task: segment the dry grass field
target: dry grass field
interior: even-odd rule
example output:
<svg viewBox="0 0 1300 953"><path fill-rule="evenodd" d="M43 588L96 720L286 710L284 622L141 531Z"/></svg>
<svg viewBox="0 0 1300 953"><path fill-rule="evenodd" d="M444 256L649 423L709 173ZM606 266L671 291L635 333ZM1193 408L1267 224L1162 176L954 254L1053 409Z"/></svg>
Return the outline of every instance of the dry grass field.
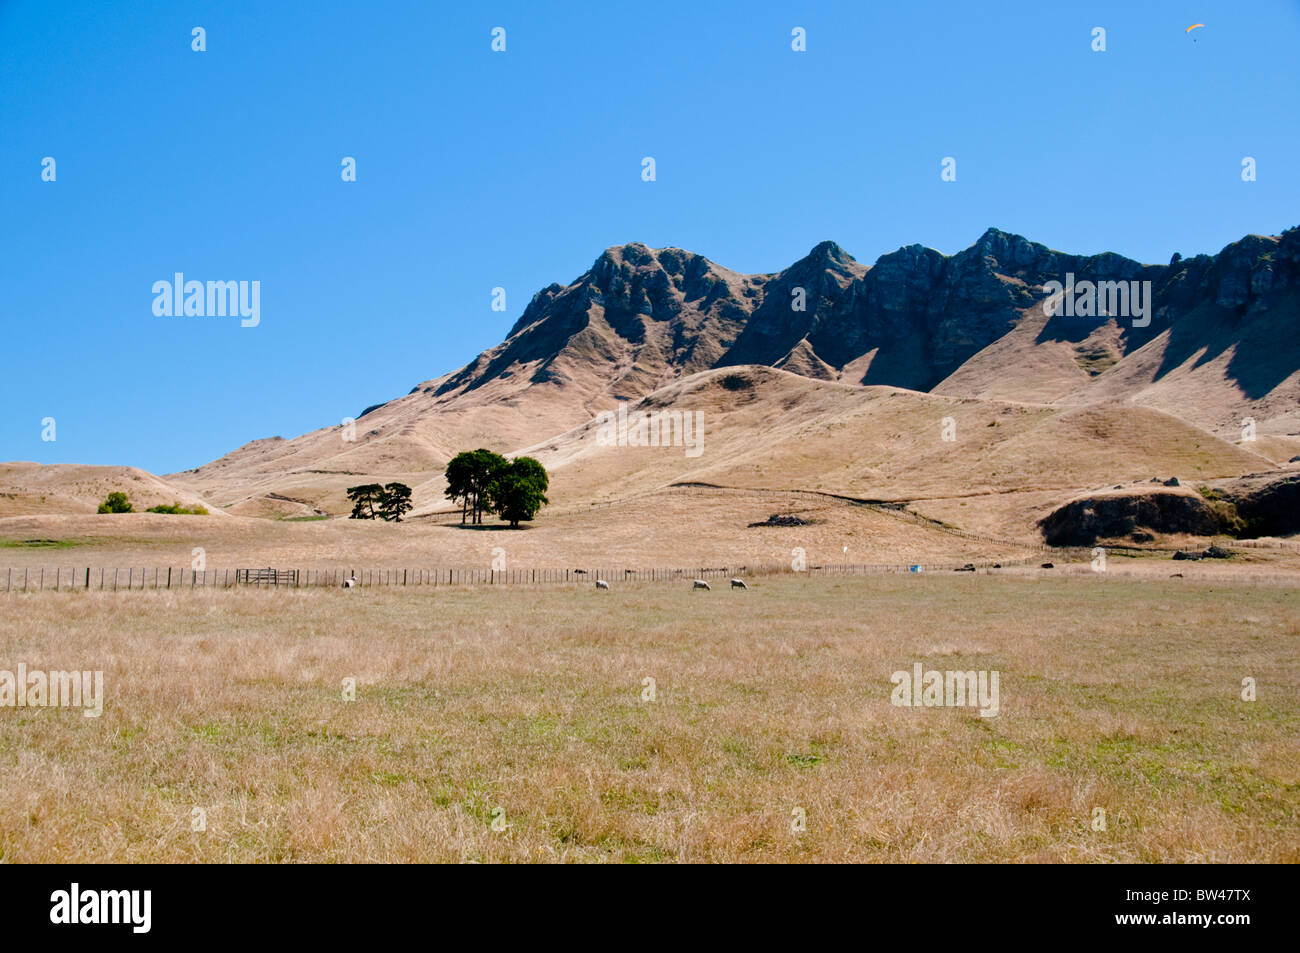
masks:
<svg viewBox="0 0 1300 953"><path fill-rule="evenodd" d="M5 861L1300 861L1300 594L1295 587L1196 580L1074 573L758 578L750 591L693 592L663 584L591 588L38 593L0 597L0 668L104 669L106 699L99 719L68 709L0 709L0 857ZM984 719L973 709L893 707L890 674L918 662L929 668L1000 671L1000 714ZM1244 677L1258 680L1258 700L1241 700ZM1106 809L1106 830L1094 830L1094 808ZM342 698L346 678L356 679L355 701ZM205 831L192 830L195 807L205 812ZM791 829L797 808L806 814L806 831Z"/></svg>
<svg viewBox="0 0 1300 953"><path fill-rule="evenodd" d="M810 565L825 562L889 563L1012 559L1034 554L1031 546L991 542L950 534L889 513L828 498L771 491L737 492L699 488L675 488L604 506L579 505L547 507L526 527L514 531L497 522L463 528L458 514L412 519L399 524L341 518L303 522L235 517L166 516L154 514L52 515L0 518L0 568L75 566L189 566L193 547L203 547L209 568L270 566L312 568L445 567L490 568L497 548L504 549L510 568L601 566L611 568L789 564L793 547L805 549ZM776 513L797 515L809 525L789 527L749 527Z"/></svg>

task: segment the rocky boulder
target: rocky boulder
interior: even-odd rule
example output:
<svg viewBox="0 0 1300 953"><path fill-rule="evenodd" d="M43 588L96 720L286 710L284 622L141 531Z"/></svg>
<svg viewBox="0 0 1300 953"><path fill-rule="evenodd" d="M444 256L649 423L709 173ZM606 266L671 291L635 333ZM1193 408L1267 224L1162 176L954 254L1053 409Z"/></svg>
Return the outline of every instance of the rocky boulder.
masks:
<svg viewBox="0 0 1300 953"><path fill-rule="evenodd" d="M1058 508L1038 522L1045 540L1049 545L1070 546L1089 546L1102 539L1132 538L1138 532L1209 536L1220 532L1220 522L1215 512L1206 500L1192 493L1156 491L1152 490L1109 494L1074 500Z"/></svg>

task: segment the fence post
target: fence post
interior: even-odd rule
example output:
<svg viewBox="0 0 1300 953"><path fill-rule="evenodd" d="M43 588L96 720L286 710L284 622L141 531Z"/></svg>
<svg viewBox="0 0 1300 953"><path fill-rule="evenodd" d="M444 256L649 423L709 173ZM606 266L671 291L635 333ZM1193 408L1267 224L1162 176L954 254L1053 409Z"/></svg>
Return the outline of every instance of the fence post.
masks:
<svg viewBox="0 0 1300 953"><path fill-rule="evenodd" d="M114 577L113 590L115 593L117 590L119 569L115 568L115 573Z"/></svg>

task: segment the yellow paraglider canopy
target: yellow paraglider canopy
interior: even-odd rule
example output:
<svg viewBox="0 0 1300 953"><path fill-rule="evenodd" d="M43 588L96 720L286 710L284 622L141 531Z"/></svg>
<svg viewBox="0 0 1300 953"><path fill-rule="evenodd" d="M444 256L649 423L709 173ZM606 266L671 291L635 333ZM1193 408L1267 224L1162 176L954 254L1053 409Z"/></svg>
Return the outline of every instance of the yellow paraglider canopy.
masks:
<svg viewBox="0 0 1300 953"><path fill-rule="evenodd" d="M1199 28L1204 27L1204 23L1196 23L1186 28L1185 32L1189 33L1193 30Z"/></svg>

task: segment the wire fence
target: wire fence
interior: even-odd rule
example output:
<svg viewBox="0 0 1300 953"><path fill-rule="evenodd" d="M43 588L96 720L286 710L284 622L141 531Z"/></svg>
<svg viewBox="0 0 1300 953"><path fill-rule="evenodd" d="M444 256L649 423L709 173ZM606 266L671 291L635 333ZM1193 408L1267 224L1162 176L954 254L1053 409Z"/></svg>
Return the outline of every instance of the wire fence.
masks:
<svg viewBox="0 0 1300 953"><path fill-rule="evenodd" d="M1276 539L1258 540L1246 540L1232 539L1229 544L1235 547L1240 547L1289 551L1300 551L1300 541Z"/></svg>
<svg viewBox="0 0 1300 953"><path fill-rule="evenodd" d="M819 564L796 569L790 562L716 567L626 569L592 568L539 568L504 570L466 568L428 569L421 568L363 569L257 568L201 569L178 567L44 567L0 570L5 592L94 590L111 591L259 588L264 589L339 588L350 582L353 587L528 586L632 582L726 581L732 578L794 574L849 576L888 573L968 571L985 568L1007 568L1036 564L1037 558L976 563L962 562L875 564Z"/></svg>

